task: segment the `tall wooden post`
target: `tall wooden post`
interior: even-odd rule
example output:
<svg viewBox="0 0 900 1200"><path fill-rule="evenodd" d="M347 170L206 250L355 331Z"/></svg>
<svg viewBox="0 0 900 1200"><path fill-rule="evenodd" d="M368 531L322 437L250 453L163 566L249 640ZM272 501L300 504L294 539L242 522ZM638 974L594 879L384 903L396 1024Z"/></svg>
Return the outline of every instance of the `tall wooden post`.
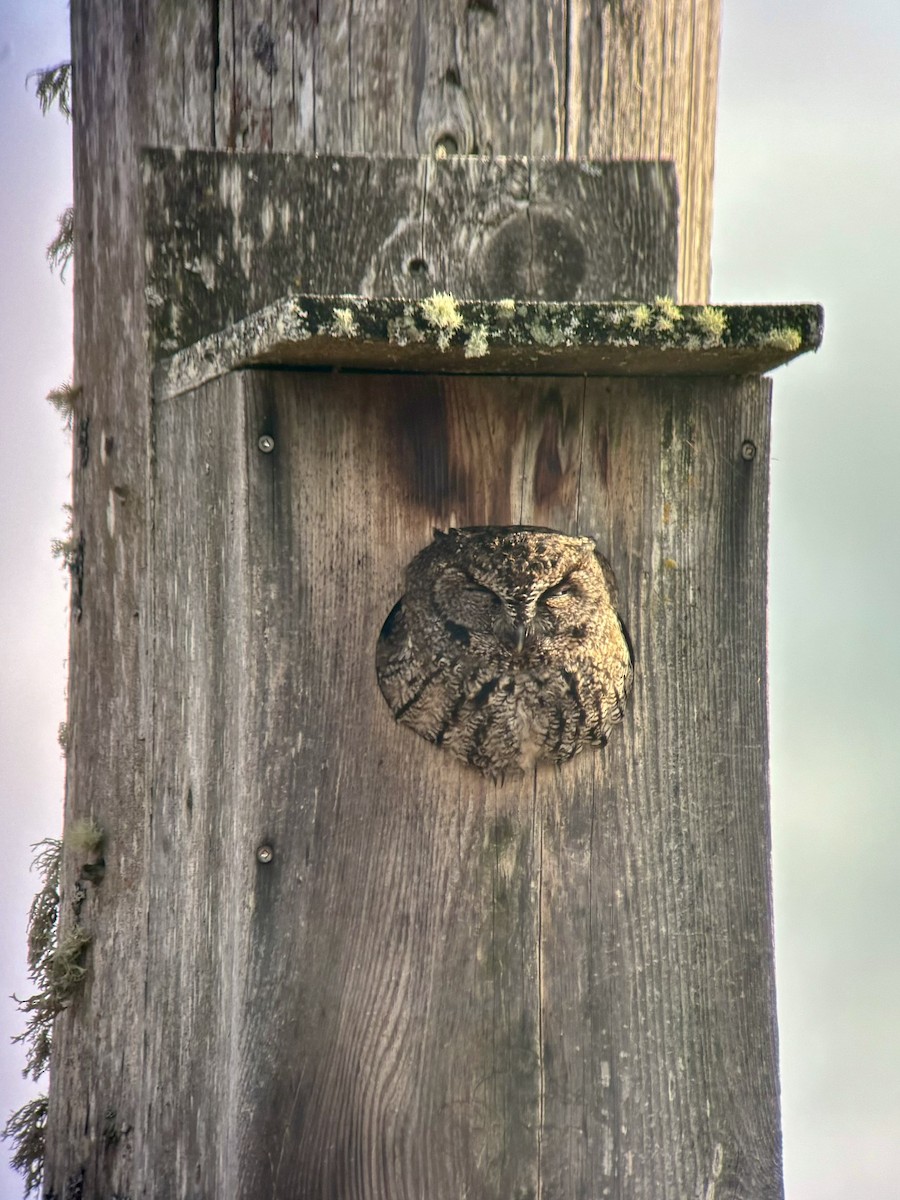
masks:
<svg viewBox="0 0 900 1200"><path fill-rule="evenodd" d="M482 378L464 351L442 360L420 312L277 300L284 291L419 295L470 286L484 299L706 298L718 3L380 5L371 0L310 5L74 3L77 383L81 386L75 471L75 529L83 550L73 590L67 821L91 814L105 832L106 876L82 878L71 850L65 860L65 895L92 940L84 991L55 1027L45 1191L56 1196L358 1197L780 1195L768 865L764 631L768 384L754 375L815 341L774 314L728 327L697 311L668 345L664 310L556 313L521 306L503 359L505 310L468 315L496 341ZM521 522L599 533L617 569L640 659L632 715L610 752L497 789L392 725L373 681L374 640L408 559L438 525ZM667 168L585 169L457 156L674 158L682 199L677 217ZM269 153L396 156L361 168L352 157L301 163ZM258 152L254 157L143 154L146 147ZM593 340L609 345L606 358L552 357ZM319 364L375 369L372 375L271 369Z"/></svg>

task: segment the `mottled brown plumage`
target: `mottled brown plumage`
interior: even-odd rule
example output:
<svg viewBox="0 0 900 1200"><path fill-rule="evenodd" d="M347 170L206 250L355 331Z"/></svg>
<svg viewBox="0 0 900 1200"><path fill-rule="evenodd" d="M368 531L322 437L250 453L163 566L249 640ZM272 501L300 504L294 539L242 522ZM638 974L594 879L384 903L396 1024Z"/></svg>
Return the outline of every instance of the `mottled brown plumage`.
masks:
<svg viewBox="0 0 900 1200"><path fill-rule="evenodd" d="M542 760L562 763L587 745L604 746L612 726L621 718L634 673L629 638L616 611L616 587L613 572L591 539L527 525L436 530L434 539L407 567L405 592L385 621L378 643L376 664L379 686L396 719L495 779L525 771Z"/></svg>

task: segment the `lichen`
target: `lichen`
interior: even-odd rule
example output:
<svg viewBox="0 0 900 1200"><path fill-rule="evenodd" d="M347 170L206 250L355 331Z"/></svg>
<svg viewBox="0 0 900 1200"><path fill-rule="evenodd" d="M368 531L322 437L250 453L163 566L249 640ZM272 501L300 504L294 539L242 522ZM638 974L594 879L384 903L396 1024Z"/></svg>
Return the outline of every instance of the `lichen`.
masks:
<svg viewBox="0 0 900 1200"><path fill-rule="evenodd" d="M81 393L81 387L73 384L70 380L51 389L46 395L46 399L54 408L63 420L65 428L70 431L73 427L76 402Z"/></svg>
<svg viewBox="0 0 900 1200"><path fill-rule="evenodd" d="M516 311L516 301L511 298L503 298L497 302L497 313L498 319L506 321L512 319Z"/></svg>
<svg viewBox="0 0 900 1200"><path fill-rule="evenodd" d="M654 300L652 308L653 320L653 326L656 331L662 333L669 333L675 330L675 325L683 319L683 313L670 296L657 296Z"/></svg>
<svg viewBox="0 0 900 1200"><path fill-rule="evenodd" d="M105 833L92 817L84 817L75 821L66 829L64 840L65 847L77 855L86 857L101 854L103 850L105 838Z"/></svg>
<svg viewBox="0 0 900 1200"><path fill-rule="evenodd" d="M62 567L72 571L76 568L81 544L80 538L75 536L72 527L72 510L70 505L63 505L66 516L66 528L64 537L52 539L50 545L51 555L60 561Z"/></svg>
<svg viewBox="0 0 900 1200"><path fill-rule="evenodd" d="M723 336L727 328L727 319L723 309L710 306L705 306L694 314L694 322L700 330L704 340L707 345L721 344Z"/></svg>
<svg viewBox="0 0 900 1200"><path fill-rule="evenodd" d="M487 330L485 325L480 324L473 327L466 342L464 349L464 356L468 358L484 357L489 351Z"/></svg>
<svg viewBox="0 0 900 1200"><path fill-rule="evenodd" d="M333 321L330 330L333 336L352 338L357 336L360 331L351 308L333 308Z"/></svg>
<svg viewBox="0 0 900 1200"><path fill-rule="evenodd" d="M91 939L79 922L75 904L75 919L63 935L59 933L60 881L62 843L57 839L46 839L36 845L33 866L42 876L42 884L32 903L28 918L28 957L29 977L38 989L25 999L14 998L27 1019L24 1031L12 1039L27 1046L25 1075L37 1080L49 1064L53 1020L71 1001L86 972L83 958Z"/></svg>
<svg viewBox="0 0 900 1200"><path fill-rule="evenodd" d="M462 325L463 321L456 300L451 294L436 292L421 301L422 314L427 323L437 331L437 346L443 350L448 347L452 336Z"/></svg>
<svg viewBox="0 0 900 1200"><path fill-rule="evenodd" d="M45 256L52 270L60 270L60 279L64 281L66 271L73 257L74 251L74 208L70 205L59 216L57 233L46 248Z"/></svg>
<svg viewBox="0 0 900 1200"><path fill-rule="evenodd" d="M761 340L761 345L770 348L791 352L796 351L800 347L802 340L800 332L794 328L786 327L779 327L767 333Z"/></svg>
<svg viewBox="0 0 900 1200"><path fill-rule="evenodd" d="M44 1168L48 1096L42 1095L28 1102L10 1115L3 1130L2 1138L12 1144L11 1166L23 1175L26 1196L40 1191Z"/></svg>
<svg viewBox="0 0 900 1200"><path fill-rule="evenodd" d="M407 307L401 316L387 321L387 334L389 342L399 347L404 347L409 344L423 342L426 336L416 324L412 311Z"/></svg>
<svg viewBox="0 0 900 1200"><path fill-rule="evenodd" d="M646 304L640 303L631 312L631 324L634 330L639 331L646 329L649 325L651 320L651 310Z"/></svg>

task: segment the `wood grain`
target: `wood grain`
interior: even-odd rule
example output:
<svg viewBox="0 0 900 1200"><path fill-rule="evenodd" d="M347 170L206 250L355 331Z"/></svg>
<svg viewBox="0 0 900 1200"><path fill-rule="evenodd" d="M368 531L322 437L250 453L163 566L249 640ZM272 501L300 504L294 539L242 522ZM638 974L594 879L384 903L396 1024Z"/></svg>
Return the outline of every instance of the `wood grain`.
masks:
<svg viewBox="0 0 900 1200"><path fill-rule="evenodd" d="M690 197L682 212L682 298L702 300L708 273L708 194L713 142L693 136L714 113L715 36L682 38L668 64L676 113L700 76L709 84L690 106L703 120L668 124L642 143L625 119L627 79L647 81L654 45L666 46L676 23L648 2L641 53L606 55L637 9L596 4L579 34L572 3L390 5L381 0L272 0L265 6L186 0L180 5L73 0L75 274L75 380L80 392L78 454L73 471L75 533L84 544L83 585L71 628L66 823L91 814L106 832L106 877L81 904L81 920L93 939L84 993L55 1023L44 1190L54 1196L226 1196L271 1177L281 1189L320 1150L312 1182L337 1179L337 1194L358 1195L371 1178L442 1179L490 1160L500 1180L534 1179L535 1106L511 1079L535 1070L534 943L542 918L519 875L534 859L534 842L508 829L501 797L490 837L463 780L432 833L432 860L415 857L443 768L431 765L409 807L384 800L371 821L357 802L364 777L342 766L355 790L323 791L342 755L323 741L297 795L278 790L296 758L280 759L285 731L265 730L248 709L253 664L239 638L254 637L269 688L279 691L279 669L306 698L310 735L332 736L308 680L334 697L344 681L343 641L307 676L268 660L257 614L294 587L300 613L328 611L307 575L264 556L248 580L250 513L258 513L257 460L214 406L184 403L184 428L151 422L148 290L140 151L147 146L334 154L432 154L436 147L500 154L650 155L677 160ZM475 455L471 466L443 449L437 411L433 438L419 422L394 426L393 441L419 473L406 485L416 519L378 509L398 559L424 538L435 508L431 478L442 479L440 514L498 512L507 483L493 461ZM310 842L317 881L306 918L279 903L288 881L299 896L296 857L287 876L256 881L255 839L312 820L362 851L382 815L399 848L390 873L375 858L326 860L327 841ZM443 962L434 941L431 975L390 973L390 963L411 962L425 934L456 928L448 913L476 931L472 994L451 988L459 961ZM340 1142L313 1120L300 1146L257 1140L266 1113L288 1112L305 1087L339 1120ZM322 1001L287 1006L279 938L311 927L304 948L324 965ZM400 897L384 912L407 959L372 960L361 933L345 933L384 896L389 878ZM475 1028L506 1065L495 1075L456 1074L463 1032ZM499 417L453 422L454 445L504 447L508 429ZM432 1026L417 1058L410 1050L426 998L456 995L458 1008ZM290 1054L321 1021L324 1047L298 1080L267 1069L292 1070ZM459 882L472 846L485 850L475 897L491 897L489 922ZM749 1113L741 1151L768 1170L772 1138L756 1137L760 1112ZM318 543L309 567L347 573L353 561ZM426 1049L441 1069L417 1076L422 1109L410 1108L409 1061L424 1065ZM574 78L572 56L583 37L593 38L595 71ZM380 1004L367 1016L348 1004L358 977ZM766 1055L729 1082L739 1098L746 1079L770 1080ZM455 1115L473 1094L484 1098L482 1125L472 1128ZM662 110L663 89L642 103L641 137ZM274 771L257 810L250 802L262 763ZM63 910L68 920L78 867L66 861ZM447 1141L416 1140L419 1121L443 1125ZM166 507L178 496L199 521L195 531ZM414 856L415 904L403 889L405 853ZM669 0L666 11L691 9L697 29L708 6ZM323 917L328 887L336 897L335 939ZM494 987L480 962L513 965ZM454 864L441 858L440 833L460 847ZM605 71L615 78L602 111L595 99ZM200 490L205 476L217 478L229 500ZM164 695L156 686L177 676L189 691ZM493 902L495 887L512 880L506 910ZM726 1158L718 1192L743 1170ZM285 531L308 521L278 505ZM347 653L366 636L357 629L346 634ZM222 713L224 689L239 700ZM351 680L348 705L364 695ZM160 457L151 435L170 441Z"/></svg>
<svg viewBox="0 0 900 1200"><path fill-rule="evenodd" d="M653 381L329 375L273 372L234 374L159 409L155 556L190 568L157 576L154 765L149 991L145 1145L170 1151L143 1167L161 1194L271 1197L678 1196L780 1197L767 817L764 623L768 384L760 381ZM398 593L403 566L438 525L527 521L597 535L616 568L639 662L632 706L609 748L498 788L393 723L377 689L372 659L379 626ZM751 463L740 452L749 437L761 452ZM270 865L255 860L261 843L274 847ZM256 448L261 433L275 438L271 455Z"/></svg>
<svg viewBox="0 0 900 1200"><path fill-rule="evenodd" d="M677 284L677 187L670 163L574 163L526 159L316 157L153 150L144 154L149 305L155 349L169 353L236 322L288 293L424 296L445 289L458 297L563 300L644 300L674 294Z"/></svg>
<svg viewBox="0 0 900 1200"><path fill-rule="evenodd" d="M438 146L465 155L668 160L676 163L681 197L679 220L679 298L686 303L705 303L709 295L713 165L719 46L719 0L621 0L558 0L505 3L500 0L438 0L413 4L344 0L314 7L304 0L280 0L267 6L272 17L263 19L258 6L242 0L222 12L215 144L225 149L286 149L306 153L431 155Z"/></svg>

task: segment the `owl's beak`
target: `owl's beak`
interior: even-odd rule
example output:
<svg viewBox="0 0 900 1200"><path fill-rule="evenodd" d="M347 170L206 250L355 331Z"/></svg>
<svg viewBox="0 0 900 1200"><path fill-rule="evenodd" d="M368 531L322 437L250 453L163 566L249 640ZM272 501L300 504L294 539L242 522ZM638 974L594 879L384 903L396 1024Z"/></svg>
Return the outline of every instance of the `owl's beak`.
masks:
<svg viewBox="0 0 900 1200"><path fill-rule="evenodd" d="M528 631L528 626L524 623L515 623L508 631L506 640L510 648L516 655L521 655L523 651Z"/></svg>

